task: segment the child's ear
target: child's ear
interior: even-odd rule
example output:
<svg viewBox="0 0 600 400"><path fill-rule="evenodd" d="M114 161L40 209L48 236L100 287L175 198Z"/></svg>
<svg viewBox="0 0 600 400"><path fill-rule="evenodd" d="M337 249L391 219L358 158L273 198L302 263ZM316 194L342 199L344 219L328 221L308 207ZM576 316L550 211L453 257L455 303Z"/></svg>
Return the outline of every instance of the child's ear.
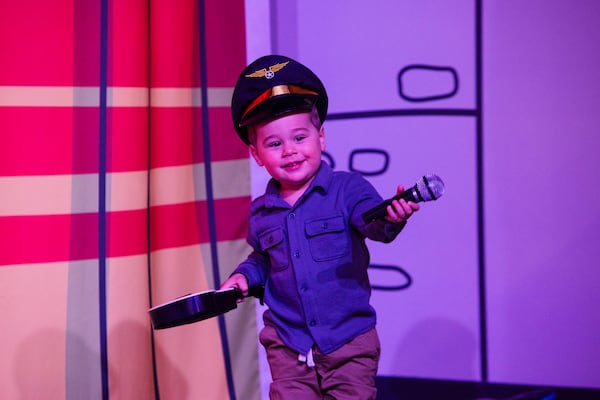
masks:
<svg viewBox="0 0 600 400"><path fill-rule="evenodd" d="M319 131L319 138L321 149L321 151L325 151L325 146L326 148L325 141L325 130L323 125L322 125Z"/></svg>
<svg viewBox="0 0 600 400"><path fill-rule="evenodd" d="M252 144L250 144L249 147L252 157L253 157L257 164L258 165L262 167L264 164L261 160L258 154L256 147Z"/></svg>

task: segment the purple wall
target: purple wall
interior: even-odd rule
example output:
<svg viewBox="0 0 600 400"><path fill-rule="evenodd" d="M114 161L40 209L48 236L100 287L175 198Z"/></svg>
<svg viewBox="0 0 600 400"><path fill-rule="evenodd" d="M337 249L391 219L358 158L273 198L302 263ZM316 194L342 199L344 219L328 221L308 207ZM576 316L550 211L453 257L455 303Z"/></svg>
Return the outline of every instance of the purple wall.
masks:
<svg viewBox="0 0 600 400"><path fill-rule="evenodd" d="M485 1L484 6L484 107L486 230L490 376L495 380L554 384L558 385L600 387L600 313L596 308L600 301L600 211L599 174L600 124L600 1L517 1Z"/></svg>
<svg viewBox="0 0 600 400"><path fill-rule="evenodd" d="M386 198L399 182L409 186L424 173L435 172L445 180L447 191L439 201L424 204L401 237L391 245L371 244L373 264L394 267L393 271L372 268L371 279L376 286L408 286L399 290L375 290L373 294L383 348L380 375L418 377L548 385L600 387L600 314L594 308L600 302L599 241L600 214L598 189L600 160L594 154L599 147L600 119L597 110L600 97L600 3L593 0L532 1L486 0L479 14L474 0L385 1L357 2L288 1L271 1L270 34L251 30L264 25L255 8L248 7L249 59L271 50L299 59L319 73L330 93L330 118L326 125L327 149L337 168L373 172L382 169L387 156L389 164L381 173L368 177ZM264 190L264 176L255 172L254 194ZM483 66L479 80L476 65Z"/></svg>

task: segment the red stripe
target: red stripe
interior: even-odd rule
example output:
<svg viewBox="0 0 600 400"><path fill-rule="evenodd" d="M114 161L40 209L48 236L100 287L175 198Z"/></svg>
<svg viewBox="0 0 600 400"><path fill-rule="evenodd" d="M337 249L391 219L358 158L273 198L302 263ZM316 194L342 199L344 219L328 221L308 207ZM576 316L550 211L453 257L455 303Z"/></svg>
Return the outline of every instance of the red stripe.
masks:
<svg viewBox="0 0 600 400"><path fill-rule="evenodd" d="M151 250L157 250L166 248L182 246L199 243L199 239L202 234L197 228L197 209L202 207L198 203L193 202L181 204L152 207L150 211L152 228L151 235Z"/></svg>
<svg viewBox="0 0 600 400"><path fill-rule="evenodd" d="M69 172L74 174L89 173L94 173L98 172L99 158L99 109L95 108L90 108L72 107L73 129L70 133L72 138L72 166Z"/></svg>
<svg viewBox="0 0 600 400"><path fill-rule="evenodd" d="M173 205L152 207L151 212L152 229L151 246L152 250L156 250L193 244L209 242L209 228L206 203L202 201ZM217 226L217 241L241 239L246 237L245 224L240 224L244 219L248 209L250 201L249 197L222 199L215 202L215 215Z"/></svg>
<svg viewBox="0 0 600 400"><path fill-rule="evenodd" d="M168 3L153 1L151 7L151 42L153 62L152 87L196 87L200 85L199 60L199 49L195 40L199 35L195 21L198 15L197 4L190 0L177 3L179 7L173 7ZM206 2L206 36L210 39L206 41L207 69L208 87L232 87L245 63L245 33L244 0L239 0ZM214 38L219 40L209 40Z"/></svg>
<svg viewBox="0 0 600 400"><path fill-rule="evenodd" d="M0 229L2 240L0 247L0 265L47 262L97 258L98 250L98 219L97 214L90 213L86 214L4 217L0 217Z"/></svg>
<svg viewBox="0 0 600 400"><path fill-rule="evenodd" d="M193 141L193 118L199 118L199 113L195 110L191 108L153 108L151 111L151 124L152 128L151 135L151 168L178 165L192 164L194 148L198 148L199 134Z"/></svg>
<svg viewBox="0 0 600 400"><path fill-rule="evenodd" d="M68 71L72 76L74 86L99 86L100 74L99 75L100 55L100 41L99 37L100 29L100 2L92 0L72 0L73 11L72 20L67 23L74 28L69 39L74 45L72 58L73 60L73 65L68 65Z"/></svg>
<svg viewBox="0 0 600 400"><path fill-rule="evenodd" d="M98 163L98 110L94 108L40 107L0 107L0 132L2 132L2 142L0 146L0 175L31 175L85 173L96 172Z"/></svg>
<svg viewBox="0 0 600 400"><path fill-rule="evenodd" d="M28 1L3 1L0 14L0 53L2 57L0 64L0 85L64 85L71 86L73 82L73 11L71 6L57 6L55 2L36 2L32 4Z"/></svg>
<svg viewBox="0 0 600 400"><path fill-rule="evenodd" d="M98 172L98 108L38 107L0 107L0 131L3 137L3 144L0 148L0 175L30 175L88 173ZM196 163L204 161L203 142L201 136L201 114L197 108L156 108L151 110L153 127L152 148L152 168ZM148 122L146 108L121 107L109 109L109 171L143 170L147 168ZM209 111L209 124L212 161L217 161L248 158L247 146L238 138L231 123L230 108L212 107Z"/></svg>
<svg viewBox="0 0 600 400"><path fill-rule="evenodd" d="M2 240L0 247L0 265L64 261L71 260L94 259L98 257L98 216L95 212L85 214L34 216L0 217L0 229ZM171 205L151 207L152 234L151 241L152 250L155 250L210 242L206 201L202 201ZM109 213L107 222L108 232L108 257L116 257L147 253L146 235L147 229L147 219L146 210L129 211ZM246 238L246 226L245 221L251 197L240 198L222 199L215 201L215 215L217 227L217 241L223 241L242 239Z"/></svg>
<svg viewBox="0 0 600 400"><path fill-rule="evenodd" d="M209 124L210 152L212 161L217 161L233 159L241 159L250 157L247 145L240 139L233 127L230 108L211 108L209 110Z"/></svg>
<svg viewBox="0 0 600 400"><path fill-rule="evenodd" d="M152 1L150 8L151 20L150 24L151 32L150 40L152 51L151 87L189 87L198 86L199 75L194 67L198 65L198 50L197 41L198 35L193 26L198 14L195 0L182 0L177 2L177 7L170 2L160 1Z"/></svg>
<svg viewBox="0 0 600 400"><path fill-rule="evenodd" d="M223 199L215 200L215 215L217 235L217 241L223 241L230 240L245 239L247 235L247 220L249 208L251 200L250 196L237 198ZM208 235L205 241L209 242ZM226 179L226 177L221 177L221 179Z"/></svg>
<svg viewBox="0 0 600 400"><path fill-rule="evenodd" d="M147 244L147 209L137 210L118 212L112 212L108 214L108 218L107 225L108 229L107 246L107 253L109 257L116 257L140 254L146 254L148 249Z"/></svg>
<svg viewBox="0 0 600 400"><path fill-rule="evenodd" d="M152 168L204 162L204 145L201 135L200 110L190 108L158 108L151 111L153 116L152 143ZM109 166L110 171L122 171L143 170L147 168L147 155L146 148L148 144L147 110L142 108L117 108L109 110L111 117L109 139L111 148ZM231 124L230 108L209 108L209 127L211 151L211 162L238 159L248 158L248 148L237 136Z"/></svg>
<svg viewBox="0 0 600 400"><path fill-rule="evenodd" d="M152 168L203 162L204 158L203 142L201 132L202 123L200 110L191 108L153 108L151 112L152 116L152 149L151 162ZM248 158L248 147L239 139L232 126L230 108L209 108L209 127L211 150L211 161L217 161Z"/></svg>
<svg viewBox="0 0 600 400"><path fill-rule="evenodd" d="M125 1L110 1L110 21L111 25L110 56L115 62L111 66L109 77L109 86L124 86L147 87L149 78L148 57L148 0L129 0Z"/></svg>
<svg viewBox="0 0 600 400"><path fill-rule="evenodd" d="M108 146L110 150L108 160L108 169L112 172L147 170L148 166L148 108L141 108L126 107L122 108L113 108L109 110Z"/></svg>
<svg viewBox="0 0 600 400"><path fill-rule="evenodd" d="M246 62L244 0L229 0L227 1L208 1L204 3L206 10L206 35L207 39L206 44L206 51L208 63L207 70L208 87L233 87ZM217 37L219 40L210 40Z"/></svg>

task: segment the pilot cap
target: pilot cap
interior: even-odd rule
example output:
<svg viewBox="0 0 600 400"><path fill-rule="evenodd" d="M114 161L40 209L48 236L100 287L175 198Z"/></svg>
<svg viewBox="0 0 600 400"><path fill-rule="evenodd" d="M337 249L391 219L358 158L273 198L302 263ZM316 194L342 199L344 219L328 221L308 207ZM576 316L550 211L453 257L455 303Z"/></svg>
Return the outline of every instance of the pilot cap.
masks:
<svg viewBox="0 0 600 400"><path fill-rule="evenodd" d="M234 127L240 137L245 143L249 144L247 126L253 124L263 122L294 112L309 111L316 105L321 122L324 121L327 113L328 99L325 88L320 79L308 68L299 62L287 57L279 55L268 55L257 59L246 67L239 76L233 93L231 110Z"/></svg>

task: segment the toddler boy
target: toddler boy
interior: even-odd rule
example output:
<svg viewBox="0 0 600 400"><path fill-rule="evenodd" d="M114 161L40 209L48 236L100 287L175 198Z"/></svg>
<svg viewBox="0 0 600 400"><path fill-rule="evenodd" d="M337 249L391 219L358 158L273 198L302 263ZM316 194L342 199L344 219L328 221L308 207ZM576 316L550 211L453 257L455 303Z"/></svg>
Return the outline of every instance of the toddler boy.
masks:
<svg viewBox="0 0 600 400"><path fill-rule="evenodd" d="M285 56L269 55L258 59L246 67L237 81L232 100L232 119L238 135L248 146L257 164L266 168L271 177L264 194L253 201L250 207L248 241L253 251L222 285L221 289L237 287L246 295L249 287L264 285L264 300L268 307L263 316L265 325L259 336L261 344L265 347L273 381L270 387L270 399L376 399L375 378L379 361L380 347L376 329L376 313L369 303L371 290L367 272L369 255L365 238L388 243L395 238L420 205L403 200L394 201L383 219L365 224L360 215L383 201L370 183L357 173L334 171L321 158L325 145L324 121L327 113L328 97L322 82L309 68ZM405 189L400 184L397 193Z"/></svg>

